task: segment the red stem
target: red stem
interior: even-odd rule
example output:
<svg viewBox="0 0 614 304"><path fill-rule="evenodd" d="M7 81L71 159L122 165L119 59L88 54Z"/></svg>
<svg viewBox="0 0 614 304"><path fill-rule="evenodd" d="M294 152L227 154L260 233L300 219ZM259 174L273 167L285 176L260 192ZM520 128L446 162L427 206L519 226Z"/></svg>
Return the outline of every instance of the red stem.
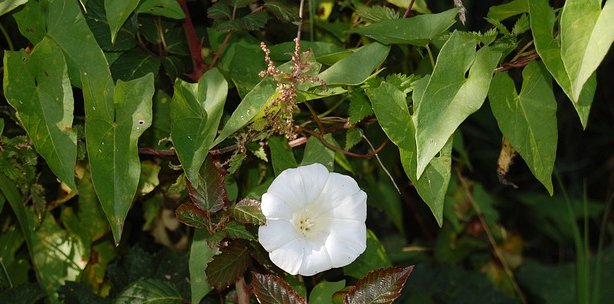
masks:
<svg viewBox="0 0 614 304"><path fill-rule="evenodd" d="M202 43L196 34L195 28L194 28L187 5L186 0L177 0L183 11L185 15L183 26L186 37L190 51L192 59L193 68L193 72L186 75L196 83L204 73L205 67L204 61L202 57L201 52Z"/></svg>

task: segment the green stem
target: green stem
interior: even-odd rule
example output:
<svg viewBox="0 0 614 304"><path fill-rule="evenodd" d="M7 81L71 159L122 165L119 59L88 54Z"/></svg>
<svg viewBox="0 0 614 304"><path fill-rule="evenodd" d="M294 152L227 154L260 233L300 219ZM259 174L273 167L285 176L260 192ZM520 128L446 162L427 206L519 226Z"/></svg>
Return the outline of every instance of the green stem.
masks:
<svg viewBox="0 0 614 304"><path fill-rule="evenodd" d="M8 273L8 272L1 257L0 258L0 264L4 274L8 282L9 286L9 288L13 288L13 284L9 274Z"/></svg>
<svg viewBox="0 0 614 304"><path fill-rule="evenodd" d="M598 304L600 299L601 272L602 256L602 252L604 244L608 220L614 198L614 192L609 197L603 214L600 228L599 235L597 251L595 259L596 259L593 272L595 277L593 285L593 290L592 294L594 295L593 302Z"/></svg>
<svg viewBox="0 0 614 304"><path fill-rule="evenodd" d="M430 61L433 68L434 70L435 66L435 61L431 50L428 44L426 46L427 52L429 56Z"/></svg>
<svg viewBox="0 0 614 304"><path fill-rule="evenodd" d="M11 51L14 51L14 46L10 37L8 34L8 33L2 24L0 24L0 30L2 33L4 37L7 42L8 46Z"/></svg>

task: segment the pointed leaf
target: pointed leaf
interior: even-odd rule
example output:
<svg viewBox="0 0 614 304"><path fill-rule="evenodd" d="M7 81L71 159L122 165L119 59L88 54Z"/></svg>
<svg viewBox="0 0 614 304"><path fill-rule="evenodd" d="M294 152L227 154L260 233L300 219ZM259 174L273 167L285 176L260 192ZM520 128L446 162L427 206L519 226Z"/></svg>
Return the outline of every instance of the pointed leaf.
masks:
<svg viewBox="0 0 614 304"><path fill-rule="evenodd" d="M186 225L197 228L204 228L209 227L210 219L207 213L195 204L191 202L187 203L183 203L175 210L175 214L178 220Z"/></svg>
<svg viewBox="0 0 614 304"><path fill-rule="evenodd" d="M363 27L359 27L353 31L357 33L366 36L384 44L410 44L420 46L425 46L431 42L434 38L440 35L455 23L455 19L459 9L454 8L437 14L421 15L409 18L385 20Z"/></svg>
<svg viewBox="0 0 614 304"><path fill-rule="evenodd" d="M208 264L212 259L218 248L211 248L207 242L206 237L208 234L205 229L195 229L190 249L189 265L191 296L192 303L200 303L201 299L209 293L212 289L205 274L205 270Z"/></svg>
<svg viewBox="0 0 614 304"><path fill-rule="evenodd" d="M261 210L260 203L253 199L245 198L237 203L235 207L231 209L231 213L234 219L241 223L248 224L259 225L263 225L266 221L265 217Z"/></svg>
<svg viewBox="0 0 614 304"><path fill-rule="evenodd" d="M27 0L5 0L1 2L0 3L0 16L5 14L11 11L21 5L29 1Z"/></svg>
<svg viewBox="0 0 614 304"><path fill-rule="evenodd" d="M376 43L372 43L362 47L350 55L340 60L324 71L317 77L322 80L328 85L357 85L362 83L368 79L376 68L385 60L391 47Z"/></svg>
<svg viewBox="0 0 614 304"><path fill-rule="evenodd" d="M399 297L404 286L414 267L413 266L402 268L391 268L375 270L357 282L355 286L347 295L344 303L351 304L392 303Z"/></svg>
<svg viewBox="0 0 614 304"><path fill-rule="evenodd" d="M224 179L224 177L211 159L207 158L200 169L198 177L198 183L199 187L197 189L188 179L186 182L190 198L194 204L195 204L202 210L215 213L227 206L227 194Z"/></svg>
<svg viewBox="0 0 614 304"><path fill-rule="evenodd" d="M74 170L77 152L76 135L72 128L74 102L66 65L61 49L52 40L45 39L37 45L29 56L24 51L16 52L6 52L4 60L4 92L9 103L17 112L19 119L32 141L37 151L46 161L53 172L73 190L77 190L74 180Z"/></svg>
<svg viewBox="0 0 614 304"><path fill-rule="evenodd" d="M547 189L552 196L553 191L552 174L556 156L557 138L556 107L556 101L552 90L551 79L547 71L539 63L533 62L523 69L523 83L521 93L517 93L513 80L505 73L499 73L494 77L489 94L489 99L493 113L503 134L520 154L536 177Z"/></svg>
<svg viewBox="0 0 614 304"><path fill-rule="evenodd" d="M586 82L593 74L607 53L614 39L614 1L610 0L606 1L603 10L601 10L601 0L570 0L565 2L560 18L561 56L565 69L571 81L572 100L578 100Z"/></svg>
<svg viewBox="0 0 614 304"><path fill-rule="evenodd" d="M171 135L176 151L187 177L194 187L199 187L198 173L206 157L216 135L218 126L221 118L228 90L228 85L222 74L215 68L207 71L201 78L197 84L188 83L178 79L175 84L175 91L171 105Z"/></svg>
<svg viewBox="0 0 614 304"><path fill-rule="evenodd" d="M230 284L234 283L246 270L249 262L250 262L249 247L242 242L237 241L233 241L230 246L221 249L221 253L213 257L212 261L207 265L206 274L210 284L214 286L216 289L221 290Z"/></svg>
<svg viewBox="0 0 614 304"><path fill-rule="evenodd" d="M147 279L145 280L138 281L123 291L116 299L114 303L117 304L143 304L147 303L166 304L183 304L183 299L180 293L172 283L164 281L152 279Z"/></svg>
<svg viewBox="0 0 614 304"><path fill-rule="evenodd" d="M284 137L278 136L269 137L268 143L271 153L271 161L275 175L276 176L286 169L291 168L297 167L297 163L292 150L289 146L287 141Z"/></svg>
<svg viewBox="0 0 614 304"><path fill-rule="evenodd" d="M37 1L24 1L25 5L15 12L12 15L17 23L21 34L29 40L33 44L37 44L44 38L46 31L46 17L43 11L43 5Z"/></svg>
<svg viewBox="0 0 614 304"><path fill-rule="evenodd" d="M413 118L416 131L417 177L420 178L426 167L447 142L458 127L470 114L478 110L484 102L494 70L502 54L488 47L482 47L479 51L475 52L476 44L470 37L459 32L455 31L441 49L433 73L429 79L423 94L414 99L414 105L415 113ZM468 71L468 77L465 76Z"/></svg>
<svg viewBox="0 0 614 304"><path fill-rule="evenodd" d="M549 5L547 0L530 0L529 7L530 22L536 50L548 70L571 101L578 114L580 120L583 127L586 128L587 123L596 87L596 78L594 74L588 80L584 86L579 97L574 99L572 91L572 83L565 68L561 55L561 49L558 42L554 37L553 31L555 26L555 15L554 11Z"/></svg>
<svg viewBox="0 0 614 304"><path fill-rule="evenodd" d="M123 228L123 223L136 193L140 175L140 163L137 143L139 138L151 124L152 116L153 76L149 74L141 78L126 82L118 81L113 98L115 109L115 116L111 121L95 115L88 117L89 125L86 125L86 138L93 182L102 206L111 226L115 241L119 242ZM93 92L88 79L84 76L83 87L84 92Z"/></svg>
<svg viewBox="0 0 614 304"><path fill-rule="evenodd" d="M125 0L121 1L111 0L105 0L104 3L105 11L109 25L111 33L111 42L114 43L118 32L124 23L137 6L139 4L139 0Z"/></svg>
<svg viewBox="0 0 614 304"><path fill-rule="evenodd" d="M331 303L333 298L333 294L334 294L338 291L342 290L345 286L345 280L340 280L342 281L334 282L322 281L317 284L311 291L309 295L309 302L314 303Z"/></svg>
<svg viewBox="0 0 614 304"><path fill-rule="evenodd" d="M254 235L246 229L245 225L244 225L234 221L231 221L225 225L224 230L223 230L227 237L227 238L232 239L241 239L251 241L256 241L256 239Z"/></svg>
<svg viewBox="0 0 614 304"><path fill-rule="evenodd" d="M443 222L443 205L451 175L451 149L452 145L447 143L442 149L439 156L434 158L427 166L422 177L418 178L416 171L417 166L415 136L415 130L407 104L405 94L395 86L383 81L378 88L369 89L366 91L371 101L373 109L379 122L387 136L398 146L404 171L416 188L420 196L429 207L438 224L441 226ZM424 91L424 87L428 81L427 77L416 82L414 96Z"/></svg>
<svg viewBox="0 0 614 304"><path fill-rule="evenodd" d="M126 81L141 77L151 72L155 76L159 73L161 59L137 48L135 49L124 52L111 64L110 69L114 79L120 79Z"/></svg>
<svg viewBox="0 0 614 304"><path fill-rule="evenodd" d="M253 291L259 303L264 304L306 304L306 302L296 291L296 290L280 277L273 275L265 275L253 272L252 273L253 280L252 285Z"/></svg>
<svg viewBox="0 0 614 304"><path fill-rule="evenodd" d="M528 11L528 0L514 0L507 3L501 5L491 6L488 12L487 17L500 21L504 20L510 17L525 13Z"/></svg>

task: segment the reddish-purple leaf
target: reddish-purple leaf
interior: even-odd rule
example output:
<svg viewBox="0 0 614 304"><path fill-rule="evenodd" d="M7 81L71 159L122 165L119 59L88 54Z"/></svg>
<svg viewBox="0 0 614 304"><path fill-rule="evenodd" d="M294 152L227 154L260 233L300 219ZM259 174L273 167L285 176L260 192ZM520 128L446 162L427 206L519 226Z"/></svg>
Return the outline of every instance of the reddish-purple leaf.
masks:
<svg viewBox="0 0 614 304"><path fill-rule="evenodd" d="M245 272L250 261L249 248L245 242L233 241L230 246L221 249L221 253L213 257L212 261L207 266L205 271L210 284L214 286L216 289L220 290L233 283Z"/></svg>
<svg viewBox="0 0 614 304"><path fill-rule="evenodd" d="M176 216L179 221L189 226L200 228L204 228L208 227L207 223L210 222L206 212L201 209L193 203L189 202L190 203L184 203L178 207L175 211Z"/></svg>
<svg viewBox="0 0 614 304"><path fill-rule="evenodd" d="M394 267L376 270L371 272L357 282L347 295L344 303L348 304L391 303L400 296L402 290L406 282L414 267L413 265L403 268L396 268Z"/></svg>
<svg viewBox="0 0 614 304"><path fill-rule="evenodd" d="M273 275L265 275L253 272L252 273L253 281L251 282L253 291L259 303L264 304L306 304L306 301L286 282L280 277Z"/></svg>
<svg viewBox="0 0 614 304"><path fill-rule="evenodd" d="M186 178L186 182L190 198L194 204L198 206L203 210L215 213L227 206L227 194L223 175L219 170L211 159L212 158L207 158L201 167L199 174L199 179L198 188L195 188Z"/></svg>
<svg viewBox="0 0 614 304"><path fill-rule="evenodd" d="M236 204L234 208L231 209L231 214L238 222L246 224L263 225L266 221L265 217L261 210L260 204L257 200L249 199L243 199Z"/></svg>

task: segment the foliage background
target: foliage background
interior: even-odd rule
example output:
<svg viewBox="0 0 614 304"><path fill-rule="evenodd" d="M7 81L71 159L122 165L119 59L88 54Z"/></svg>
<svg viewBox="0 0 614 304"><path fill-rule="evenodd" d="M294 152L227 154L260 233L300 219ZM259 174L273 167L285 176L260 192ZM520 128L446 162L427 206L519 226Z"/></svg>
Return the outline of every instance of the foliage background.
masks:
<svg viewBox="0 0 614 304"><path fill-rule="evenodd" d="M17 83L7 84L7 62L22 58L4 54L3 71L5 82L1 104L0 175L1 192L0 243L0 302L25 303L53 302L78 303L136 302L154 298L166 298L170 302L239 302L254 278L248 270L279 275L312 303L330 303L330 295L380 267L416 265L398 301L402 303L605 303L614 296L606 284L613 279L614 255L611 204L614 194L614 84L610 74L614 67L614 56L610 50L597 69L597 88L585 130L565 92L554 84L558 137L552 197L518 155L502 181L496 172L503 139L489 100L461 124L453 139L451 179L443 204L441 228L405 173L394 138L379 153L379 159L345 156L320 145L311 110L330 118L322 120L329 129L341 128L325 139L363 155L374 150L357 132L362 132L375 146L388 140L377 108L369 106L377 94L372 92L386 76L389 83L414 82L391 74L424 75L432 72L428 51L423 46L393 46L380 66L386 69L363 84L363 79L328 88L348 88L350 93L338 94L301 104L293 116L297 124L311 121L299 136L306 141L285 154L287 140L260 130L274 121L266 113L250 127L237 126L238 133L221 142L202 132L202 142L209 143L203 152L180 135L194 132L195 125L216 132L217 125L198 125L218 114L223 128L239 105L262 79L256 75L268 67L259 43L264 40L271 47L271 58L279 65L291 59L298 3L291 1L232 2L187 1L195 36L202 40L202 63L192 51L179 1L126 1L116 9L140 14L109 14L103 0L80 1L87 25L94 35L89 41L70 42L70 35L79 33L58 18L57 30L40 18L34 0L0 16L3 32L2 49L15 51L40 45L40 63L61 67L73 65L54 44L42 42L44 35L71 43L74 51L83 50L75 64L98 78L95 83L106 82L128 100L140 100L137 106L152 108L150 115L137 109L115 108L117 117L138 113L151 128L118 131L125 141L116 145L126 157L100 172L103 181L111 170L117 177L137 173L134 201L129 191L117 190L123 202L113 216L127 218L112 231L108 221L118 223L102 210L114 204L94 191L90 172L96 150L84 144L97 136L86 132L86 104L106 103L115 97L90 88L93 103L83 100L89 89L77 71L61 68L52 70L72 83L50 83L50 87L63 88L74 96L73 138L76 167L62 177L33 149L34 136L24 137L27 120L16 118L20 107L5 100L10 94L25 97L33 88L16 68ZM369 243L367 253L353 265L310 278L286 277L272 266L253 238L258 219L238 220L234 203L244 198L258 199L275 174L299 162L323 162L355 177L369 195ZM313 16L306 7L303 28L304 47L312 47L319 63L329 66L343 58L343 50L374 42L365 35L345 34L351 22L357 22L356 8L362 1L313 1ZM486 32L494 26L484 19L492 7L509 1L465 1L466 24L456 23L451 29ZM227 193L189 203L195 192L186 186L180 163L191 181L218 187L224 182ZM532 37L528 30L515 37L505 37L500 29L495 44L513 46L497 65L504 66ZM416 1L414 14L445 11L454 7L453 1ZM230 260L204 271L215 250L208 248L215 243ZM191 100L222 101L223 108L200 110L192 108ZM104 74L94 51L96 42L104 52L111 74ZM257 99L265 103L275 88L275 81L265 81ZM75 178L78 195L57 182L67 175ZM510 66L508 73L520 87L523 66ZM370 2L366 6L385 5L402 16L404 9L387 2ZM430 48L436 57L446 39L433 39ZM119 24L115 44L110 41L109 23ZM213 65L199 87L188 85ZM224 165L225 178L212 167L211 158ZM202 162L210 146L212 155L202 168L185 164ZM355 65L340 70L343 77L356 75ZM171 136L179 158L170 150L171 142L159 140ZM4 10L9 3L22 4L29 1L4 1L0 5ZM347 117L361 129L344 127ZM512 29L518 16L502 23ZM18 22L26 24L32 31L19 31ZM553 7L562 7L565 1L549 1ZM140 132L138 159L133 152ZM100 151L102 167L108 161ZM240 5L233 14L232 3ZM162 5L144 6L148 2Z"/></svg>

